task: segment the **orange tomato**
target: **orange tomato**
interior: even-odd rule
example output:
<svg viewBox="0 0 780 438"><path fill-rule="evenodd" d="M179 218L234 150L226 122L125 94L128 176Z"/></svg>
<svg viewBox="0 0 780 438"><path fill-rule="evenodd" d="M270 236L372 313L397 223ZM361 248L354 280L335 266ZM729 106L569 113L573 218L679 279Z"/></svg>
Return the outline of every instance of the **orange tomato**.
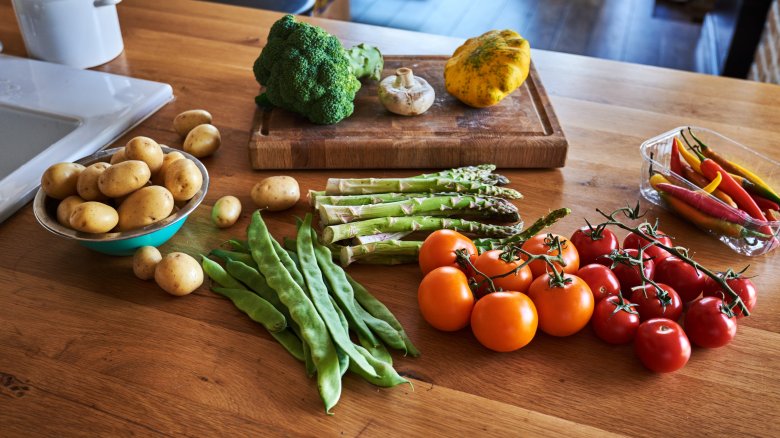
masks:
<svg viewBox="0 0 780 438"><path fill-rule="evenodd" d="M475 268L490 278L500 275L505 274L515 269L524 262L521 260L515 260L508 262L501 259L502 250L493 250L485 252L477 257L474 262ZM520 292L526 293L533 279L531 270L527 264L515 272L507 276L493 279L493 283L495 287L504 291ZM484 282L477 293L482 296L490 291L488 282ZM476 282L481 282L485 278L478 274L475 278Z"/></svg>
<svg viewBox="0 0 780 438"><path fill-rule="evenodd" d="M423 243L420 249L419 256L419 263L423 274L427 274L436 268L443 266L457 266L456 261L455 250L460 249L464 249L473 256L476 256L477 250L471 239L456 231L444 229L435 231L428 236Z"/></svg>
<svg viewBox="0 0 780 438"><path fill-rule="evenodd" d="M474 302L474 297L469 287L468 280L465 274L457 268L449 266L443 266L433 270L424 277L418 289L418 305L423 318L432 326L443 331L455 331L468 326Z"/></svg>
<svg viewBox="0 0 780 438"><path fill-rule="evenodd" d="M576 276L568 274L562 274L567 281L562 287L550 286L550 274L543 274L532 282L528 294L535 304L538 314L540 329L546 333L555 336L568 336L576 333L587 325L593 313L594 305L593 295L588 285L583 280Z"/></svg>
<svg viewBox="0 0 780 438"><path fill-rule="evenodd" d="M495 351L502 352L514 351L527 345L534 338L538 324L538 318L535 305L527 295L517 292L494 292L486 295L475 304L471 316L471 327L475 336L482 345Z"/></svg>
<svg viewBox="0 0 780 438"><path fill-rule="evenodd" d="M552 248L552 243L547 234L538 234L526 241L521 248L533 255L540 255L545 254L551 256L558 256L558 250ZM563 267L563 271L568 274L575 274L579 268L579 256L576 247L564 237L556 234L550 234L554 237L558 237L561 243L562 253L562 257L565 263ZM544 274L548 271L548 266L544 260L535 260L528 265L531 269L534 279ZM560 271L561 267L560 263L554 262L556 269Z"/></svg>

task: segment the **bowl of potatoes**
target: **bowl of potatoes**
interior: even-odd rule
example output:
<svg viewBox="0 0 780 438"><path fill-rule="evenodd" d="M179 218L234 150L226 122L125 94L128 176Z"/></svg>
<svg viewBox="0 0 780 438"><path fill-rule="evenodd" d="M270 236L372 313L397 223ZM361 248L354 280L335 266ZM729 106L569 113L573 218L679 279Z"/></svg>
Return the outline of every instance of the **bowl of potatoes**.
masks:
<svg viewBox="0 0 780 438"><path fill-rule="evenodd" d="M193 212L205 197L209 184L209 177L205 166L191 154L164 146L147 137L137 137L130 140L125 147L103 150L72 163L56 163L42 175L41 186L33 202L34 215L42 226L54 234L73 240L90 249L112 255L130 255L143 246L159 246L171 238L184 224L189 214Z"/></svg>

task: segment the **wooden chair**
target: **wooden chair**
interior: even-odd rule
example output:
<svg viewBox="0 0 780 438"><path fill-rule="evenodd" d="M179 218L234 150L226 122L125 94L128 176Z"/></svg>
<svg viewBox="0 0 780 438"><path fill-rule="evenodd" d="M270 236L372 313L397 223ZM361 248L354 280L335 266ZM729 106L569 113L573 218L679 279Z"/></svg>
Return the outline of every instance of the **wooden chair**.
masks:
<svg viewBox="0 0 780 438"><path fill-rule="evenodd" d="M762 37L755 54L754 61L749 72L748 77L753 80L778 84L780 84L780 2L775 0L770 8L767 18Z"/></svg>

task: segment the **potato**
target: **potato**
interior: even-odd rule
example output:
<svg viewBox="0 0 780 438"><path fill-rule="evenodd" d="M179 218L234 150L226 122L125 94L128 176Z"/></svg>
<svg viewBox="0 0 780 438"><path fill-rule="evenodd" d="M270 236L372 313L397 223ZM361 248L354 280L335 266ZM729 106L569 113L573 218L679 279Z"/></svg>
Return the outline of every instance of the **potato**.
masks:
<svg viewBox="0 0 780 438"><path fill-rule="evenodd" d="M156 185L164 185L165 178L165 174L167 169L171 163L177 160L185 158L183 154L177 151L174 151L164 155L163 160L162 166L158 171L152 178L152 182Z"/></svg>
<svg viewBox="0 0 780 438"><path fill-rule="evenodd" d="M212 117L209 112L201 109L196 109L183 112L176 116L173 122L174 130L184 139L190 131L195 127L202 124L210 124L212 121Z"/></svg>
<svg viewBox="0 0 780 438"><path fill-rule="evenodd" d="M162 289L171 294L177 296L181 296L186 295L192 292L202 285L204 279L204 275L200 264L192 257L184 253L178 252L174 252L166 255L157 265L154 274L154 278L156 282Z"/></svg>
<svg viewBox="0 0 780 438"><path fill-rule="evenodd" d="M70 224L70 216L77 205L78 206L86 201L77 195L73 195L66 198L59 203L56 214L58 222L65 227L72 228Z"/></svg>
<svg viewBox="0 0 780 438"><path fill-rule="evenodd" d="M105 195L112 198L121 197L133 192L144 186L149 181L151 174L149 167L145 162L137 160L128 160L111 166L102 173L98 179L98 186L100 191Z"/></svg>
<svg viewBox="0 0 780 438"><path fill-rule="evenodd" d="M143 246L134 252L133 261L133 272L139 279L148 280L154 278L155 268L162 258L161 254L158 249L152 246Z"/></svg>
<svg viewBox="0 0 780 438"><path fill-rule="evenodd" d="M148 186L140 189L128 196L121 204L118 209L119 218L118 227L118 231L125 231L146 226L163 219L169 216L173 210L174 204L172 195L166 188L159 186Z"/></svg>
<svg viewBox="0 0 780 438"><path fill-rule="evenodd" d="M124 161L127 161L126 152L126 151L125 147L121 147L118 151L111 155L110 161L109 161L111 165L117 164Z"/></svg>
<svg viewBox="0 0 780 438"><path fill-rule="evenodd" d="M287 209L295 205L300 197L300 191L299 186L296 180L289 176L274 176L265 179L254 185L251 191L251 197L253 201L259 208L271 211L279 211Z"/></svg>
<svg viewBox="0 0 780 438"><path fill-rule="evenodd" d="M147 137L139 136L129 140L125 148L125 154L128 160L137 160L145 162L148 166L152 174L156 174L162 166L163 160L163 152L159 144L154 140Z"/></svg>
<svg viewBox="0 0 780 438"><path fill-rule="evenodd" d="M237 221L241 213L242 207L241 203L238 198L231 196L224 196L216 201L216 202L212 208L211 217L214 224L219 228L226 228L234 225Z"/></svg>
<svg viewBox="0 0 780 438"><path fill-rule="evenodd" d="M105 233L110 231L117 225L118 219L118 213L114 208L100 202L92 201L87 201L76 206L70 215L69 222L72 228L78 231L90 233Z"/></svg>
<svg viewBox="0 0 780 438"><path fill-rule="evenodd" d="M85 168L83 165L74 163L58 163L49 167L42 176L41 185L44 192L50 197L61 200L73 195L77 195L77 182L80 175Z"/></svg>
<svg viewBox="0 0 780 438"><path fill-rule="evenodd" d="M171 192L175 201L185 201L190 199L202 188L203 178L201 171L194 162L188 159L183 159L172 162L166 171L165 182L164 186Z"/></svg>
<svg viewBox="0 0 780 438"><path fill-rule="evenodd" d="M87 167L79 176L77 184L77 192L80 197L87 201L104 201L109 198L101 192L98 186L98 180L100 175L112 165L104 162L98 162Z"/></svg>
<svg viewBox="0 0 780 438"><path fill-rule="evenodd" d="M208 124L201 124L192 129L187 135L183 145L183 150L191 154L196 157L200 158L212 155L221 146L221 138L219 130L215 126Z"/></svg>

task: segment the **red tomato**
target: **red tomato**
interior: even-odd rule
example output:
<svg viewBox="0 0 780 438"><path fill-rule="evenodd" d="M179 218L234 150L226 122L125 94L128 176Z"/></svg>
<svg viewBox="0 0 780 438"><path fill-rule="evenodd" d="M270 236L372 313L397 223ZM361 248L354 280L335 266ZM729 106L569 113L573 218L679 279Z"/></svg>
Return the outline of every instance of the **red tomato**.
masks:
<svg viewBox="0 0 780 438"><path fill-rule="evenodd" d="M623 299L619 296L608 296L596 304L591 322L594 331L599 338L611 344L624 344L630 342L634 337L637 329L640 323L639 314L631 307L631 303Z"/></svg>
<svg viewBox="0 0 780 438"><path fill-rule="evenodd" d="M648 245L651 241L630 232L623 241L623 249L635 249L637 250ZM645 249L644 253L647 257L651 257L656 264L668 257L673 255L657 246L652 246ZM655 239L665 245L670 247L673 246L671 238L660 230L656 230L656 234L659 236ZM648 225L639 228L645 235L649 237Z"/></svg>
<svg viewBox="0 0 780 438"><path fill-rule="evenodd" d="M692 303L686 312L685 319L685 330L688 336L693 343L702 347L709 348L714 348L721 347L731 342L736 335L737 327L735 316L730 317L724 313L724 307L723 302L720 298L712 297L704 297Z"/></svg>
<svg viewBox="0 0 780 438"><path fill-rule="evenodd" d="M475 304L471 315L471 327L475 336L482 345L490 349L501 352L514 351L527 345L534 338L538 324L538 316L534 304L527 295L517 292L494 292L486 295Z"/></svg>
<svg viewBox="0 0 780 438"><path fill-rule="evenodd" d="M503 252L502 250L493 250L485 252L477 257L474 262L476 269L491 278L497 276L502 275L514 270L523 263L523 260L516 259L510 262L506 262L500 258ZM492 279L493 283L496 288L500 290L526 293L532 281L532 275L531 270L527 265L507 276ZM490 292L488 282L484 282L476 293L480 296ZM481 282L485 278L478 274L475 278L476 282Z"/></svg>
<svg viewBox="0 0 780 438"><path fill-rule="evenodd" d="M643 285L641 273L639 272L644 272L645 277L649 279L654 279L655 264L649 257L645 256L642 266L642 271L640 269L639 265L628 264L628 262L620 262L612 269L619 281L621 287L621 291L623 295L627 296L631 295L632 288ZM624 249L620 251L621 255L626 255L638 260L638 250L634 249Z"/></svg>
<svg viewBox="0 0 780 438"><path fill-rule="evenodd" d="M474 303L474 299L465 274L457 268L449 266L443 266L433 270L424 277L418 289L418 304L423 318L432 326L443 331L454 331L462 329L468 325Z"/></svg>
<svg viewBox="0 0 780 438"><path fill-rule="evenodd" d="M546 273L533 281L528 292L537 309L539 320L539 325L542 331L553 336L567 336L577 333L587 324L593 314L594 302L593 294L587 284L578 277L568 274L562 274L565 279L570 280L562 286L550 286L550 276Z"/></svg>
<svg viewBox="0 0 780 438"><path fill-rule="evenodd" d="M746 306L749 312L752 312L757 300L757 295L755 287L751 280L747 278L739 277L726 280L727 283L732 290L737 293ZM707 276L705 283L704 292L704 296L710 296L722 298L727 302L731 302L731 296L726 296L725 292L721 291L720 283L719 284ZM733 309L738 319L744 316L742 311L738 306Z"/></svg>
<svg viewBox="0 0 780 438"><path fill-rule="evenodd" d="M579 256L577 250L574 245L562 236L553 234L537 234L522 244L521 248L531 254L536 255L540 255L545 254L551 256L558 256L558 250L553 248L552 241L556 237L560 240L562 251L562 256L564 263L563 271L568 274L574 274L579 268ZM532 272L534 279L548 272L548 266L544 260L535 260L528 265ZM557 270L561 271L561 265L555 261L554 265Z"/></svg>
<svg viewBox="0 0 780 438"><path fill-rule="evenodd" d="M615 233L608 229L603 229L595 234L589 225L576 230L569 241L577 248L581 266L596 263L609 266L611 262L609 259L603 256L608 255L614 250L619 249L619 241Z"/></svg>
<svg viewBox="0 0 780 438"><path fill-rule="evenodd" d="M430 234L425 240L420 248L419 257L419 263L423 274L427 274L436 268L443 266L457 266L456 261L455 250L460 249L464 249L471 255L476 256L477 250L472 240L462 234L452 230L437 230Z"/></svg>
<svg viewBox="0 0 780 438"><path fill-rule="evenodd" d="M677 371L683 367L689 361L691 350L691 345L684 331L676 322L663 318L655 318L641 323L636 333L634 343L636 353L642 363L652 371L661 373Z"/></svg>
<svg viewBox="0 0 780 438"><path fill-rule="evenodd" d="M631 295L631 302L637 304L637 310L639 313L641 321L657 318L664 318L676 321L680 318L683 309L681 300L678 294L670 287L662 283L657 283L660 288L664 291L659 298L658 291L652 284L647 284L642 288L634 289Z"/></svg>
<svg viewBox="0 0 780 438"><path fill-rule="evenodd" d="M676 257L668 257L656 265L655 273L653 278L656 282L660 282L668 285L674 289L679 295L683 303L687 303L692 301L698 297L704 289L706 276L701 272L681 259Z"/></svg>
<svg viewBox="0 0 780 438"><path fill-rule="evenodd" d="M575 275L579 277L588 284L594 296L594 302L597 303L602 299L608 296L617 295L620 291L620 283L612 270L605 266L598 264L589 264L579 269Z"/></svg>

